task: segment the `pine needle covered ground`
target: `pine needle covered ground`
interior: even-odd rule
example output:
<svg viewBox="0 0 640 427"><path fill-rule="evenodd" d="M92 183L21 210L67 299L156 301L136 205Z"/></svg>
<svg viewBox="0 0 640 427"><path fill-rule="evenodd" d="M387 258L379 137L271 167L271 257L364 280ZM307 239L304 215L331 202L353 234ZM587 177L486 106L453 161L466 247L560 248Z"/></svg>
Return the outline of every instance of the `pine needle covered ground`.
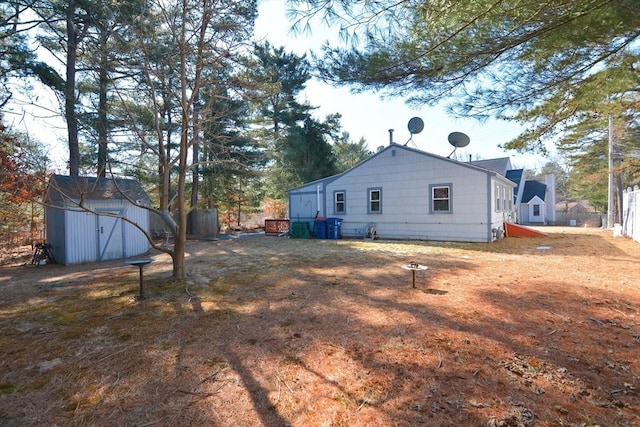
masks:
<svg viewBox="0 0 640 427"><path fill-rule="evenodd" d="M170 281L171 263L165 255L151 253L154 262L145 269L145 300L137 301L138 270L119 261L73 266L32 266L7 265L0 267L0 425L121 426L410 426L414 425L499 426L640 426L640 244L599 229L545 228L545 238L509 238L491 244L342 240L297 240L275 237L189 242L187 262L190 277L184 284ZM429 267L416 273L416 288L412 287L411 272L401 268L412 261Z"/></svg>

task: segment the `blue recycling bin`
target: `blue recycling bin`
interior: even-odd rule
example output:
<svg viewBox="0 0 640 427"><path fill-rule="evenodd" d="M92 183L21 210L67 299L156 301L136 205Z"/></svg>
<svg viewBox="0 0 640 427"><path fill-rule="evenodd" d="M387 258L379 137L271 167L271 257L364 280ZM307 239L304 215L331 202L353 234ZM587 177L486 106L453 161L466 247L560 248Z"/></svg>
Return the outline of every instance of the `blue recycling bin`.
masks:
<svg viewBox="0 0 640 427"><path fill-rule="evenodd" d="M326 218L316 218L314 222L314 232L317 239L327 239L327 223Z"/></svg>
<svg viewBox="0 0 640 427"><path fill-rule="evenodd" d="M326 218L327 230L327 239L339 239L341 234L341 225L344 219L338 218Z"/></svg>

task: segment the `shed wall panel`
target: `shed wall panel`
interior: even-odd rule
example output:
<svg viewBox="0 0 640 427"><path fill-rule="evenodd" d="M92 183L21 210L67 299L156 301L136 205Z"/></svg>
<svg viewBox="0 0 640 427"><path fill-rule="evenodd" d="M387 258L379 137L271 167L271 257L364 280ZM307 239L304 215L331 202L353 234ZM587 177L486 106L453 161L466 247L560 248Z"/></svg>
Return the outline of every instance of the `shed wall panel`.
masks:
<svg viewBox="0 0 640 427"><path fill-rule="evenodd" d="M65 264L73 264L87 262L97 261L97 255L98 249L97 245L96 216L89 212L81 211L65 210L65 239L66 243L65 258Z"/></svg>
<svg viewBox="0 0 640 427"><path fill-rule="evenodd" d="M46 234L46 242L52 246L52 252L57 263L66 264L65 224L65 210L51 206L47 206L45 210Z"/></svg>
<svg viewBox="0 0 640 427"><path fill-rule="evenodd" d="M130 257L146 253L150 247L148 240L140 230L131 224L125 222L124 225L125 247L125 257ZM125 216L144 229L148 234L149 230L149 210L134 206L129 206L125 212Z"/></svg>

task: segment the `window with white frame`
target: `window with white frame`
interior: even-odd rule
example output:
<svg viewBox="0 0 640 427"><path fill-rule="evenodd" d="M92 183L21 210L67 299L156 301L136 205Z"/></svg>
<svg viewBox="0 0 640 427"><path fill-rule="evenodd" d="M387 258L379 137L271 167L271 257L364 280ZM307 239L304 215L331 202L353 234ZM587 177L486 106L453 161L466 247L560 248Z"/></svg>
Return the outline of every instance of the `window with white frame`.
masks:
<svg viewBox="0 0 640 427"><path fill-rule="evenodd" d="M498 212L499 212L501 207L500 188L499 184L496 184L495 187L495 195L494 193L495 199L495 211Z"/></svg>
<svg viewBox="0 0 640 427"><path fill-rule="evenodd" d="M382 188L369 188L368 191L368 201L369 199L368 208L368 213L382 213Z"/></svg>
<svg viewBox="0 0 640 427"><path fill-rule="evenodd" d="M338 214L342 214L346 212L346 195L344 191L335 191L334 194L334 213Z"/></svg>
<svg viewBox="0 0 640 427"><path fill-rule="evenodd" d="M435 185L430 185L430 213L451 213L452 209L452 184L437 184Z"/></svg>

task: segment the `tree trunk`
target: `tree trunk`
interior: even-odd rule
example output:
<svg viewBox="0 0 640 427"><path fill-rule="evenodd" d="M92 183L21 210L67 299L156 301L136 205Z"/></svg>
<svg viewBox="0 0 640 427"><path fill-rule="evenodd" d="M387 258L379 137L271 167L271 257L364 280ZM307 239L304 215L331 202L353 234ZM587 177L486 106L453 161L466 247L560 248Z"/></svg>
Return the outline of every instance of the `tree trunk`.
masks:
<svg viewBox="0 0 640 427"><path fill-rule="evenodd" d="M188 225L189 233L193 235L198 234L198 215L197 208L199 188L199 174L198 170L199 155L199 91L195 92L193 104L193 136L192 159L192 181L190 203L190 207L188 219Z"/></svg>
<svg viewBox="0 0 640 427"><path fill-rule="evenodd" d="M107 159L108 127L107 120L107 96L108 86L107 63L106 52L101 59L101 66L99 72L99 94L98 117L97 125L98 143L97 174L98 177L106 177ZM106 49L106 40L104 40L103 49Z"/></svg>
<svg viewBox="0 0 640 427"><path fill-rule="evenodd" d="M67 124L69 155L69 170L70 176L79 176L79 171L80 157L78 137L78 126L75 108L75 82L77 51L77 35L74 21L76 5L75 0L68 0L68 5L66 21L67 41L66 68L65 97L65 116Z"/></svg>
<svg viewBox="0 0 640 427"><path fill-rule="evenodd" d="M243 199L242 196L242 180L243 179L239 178L239 184L237 202L237 227L239 228L241 224L241 208Z"/></svg>
<svg viewBox="0 0 640 427"><path fill-rule="evenodd" d="M173 125L172 116L172 101L167 89L166 86L163 90L164 113L166 116L166 158L171 160L172 142ZM172 194L171 193L171 165L168 165L167 170L168 177L166 190L168 195ZM170 76L168 82L169 87L172 87L173 82Z"/></svg>
<svg viewBox="0 0 640 427"><path fill-rule="evenodd" d="M186 239L186 219L183 214L182 219L179 219L178 224L178 233L176 233L174 243L175 241L173 256L173 278L175 279L182 280L186 278L185 261Z"/></svg>
<svg viewBox="0 0 640 427"><path fill-rule="evenodd" d="M177 195L176 199L178 216L177 221L178 226L174 236L175 242L173 264L173 275L174 279L182 280L186 278L186 274L184 262L184 255L186 247L187 224L186 211L186 185L187 163L189 143L189 119L190 109L188 103L187 60L184 45L186 37L185 21L183 20L180 37L181 46L180 53L180 81L181 121L180 146L178 156L178 174ZM183 8L183 14L186 14L186 8Z"/></svg>

